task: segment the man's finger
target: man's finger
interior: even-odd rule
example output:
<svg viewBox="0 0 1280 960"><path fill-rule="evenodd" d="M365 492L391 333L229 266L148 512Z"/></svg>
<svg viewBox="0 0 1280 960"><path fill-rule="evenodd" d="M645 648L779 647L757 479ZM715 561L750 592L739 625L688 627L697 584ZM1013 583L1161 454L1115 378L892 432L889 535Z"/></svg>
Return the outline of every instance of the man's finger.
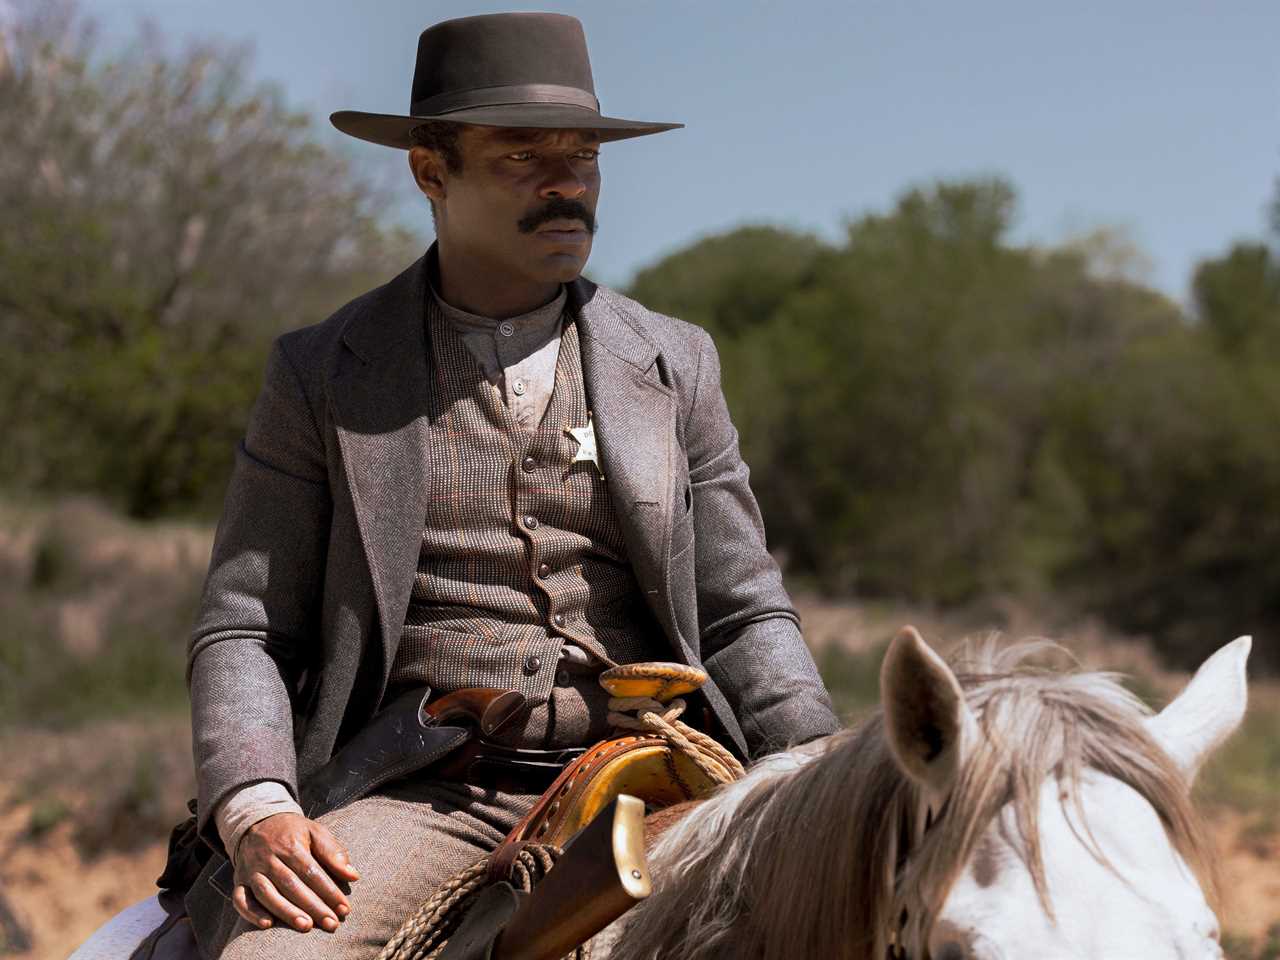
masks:
<svg viewBox="0 0 1280 960"><path fill-rule="evenodd" d="M337 838L323 825L313 822L311 826L312 851L319 862L336 877L353 882L359 880L359 873L351 863L345 848Z"/></svg>
<svg viewBox="0 0 1280 960"><path fill-rule="evenodd" d="M249 885L251 891L260 904L281 920L300 931L310 930L312 926L312 919L280 893L271 879L261 873L256 872L250 876Z"/></svg>
<svg viewBox="0 0 1280 960"><path fill-rule="evenodd" d="M319 864L310 852L303 850L283 857L284 863L326 903L339 918L349 913L349 903L345 895L334 882L325 868Z"/></svg>
<svg viewBox="0 0 1280 960"><path fill-rule="evenodd" d="M270 866L268 877L278 892L289 901L308 915L313 922L330 932L336 930L339 922L338 917L298 874L291 865L277 858Z"/></svg>
<svg viewBox="0 0 1280 960"><path fill-rule="evenodd" d="M241 917L254 926L264 929L271 926L273 922L272 916L258 904L256 899L248 890L244 884L238 884L233 888L232 901L234 907Z"/></svg>

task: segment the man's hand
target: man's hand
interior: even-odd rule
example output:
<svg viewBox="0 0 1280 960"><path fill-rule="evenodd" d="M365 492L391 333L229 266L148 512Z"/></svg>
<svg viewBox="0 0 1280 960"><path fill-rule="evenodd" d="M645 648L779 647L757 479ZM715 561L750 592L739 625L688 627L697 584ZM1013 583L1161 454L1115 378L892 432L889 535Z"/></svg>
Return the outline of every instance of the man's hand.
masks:
<svg viewBox="0 0 1280 960"><path fill-rule="evenodd" d="M333 933L350 911L350 904L337 882L354 882L360 878L342 845L327 828L317 822L293 813L281 813L266 818L253 825L243 836L236 852L235 884L232 901L238 913L258 928L271 927L273 915L301 932L316 926Z"/></svg>

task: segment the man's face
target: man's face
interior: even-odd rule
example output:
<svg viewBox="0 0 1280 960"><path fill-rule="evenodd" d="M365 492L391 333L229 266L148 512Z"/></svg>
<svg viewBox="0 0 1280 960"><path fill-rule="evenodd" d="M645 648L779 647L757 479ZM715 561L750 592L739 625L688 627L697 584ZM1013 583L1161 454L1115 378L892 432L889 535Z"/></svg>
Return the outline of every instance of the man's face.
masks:
<svg viewBox="0 0 1280 960"><path fill-rule="evenodd" d="M571 281L581 273L590 253L600 186L598 159L599 140L595 131L462 127L459 140L461 170L443 173L441 195L437 200L437 232L442 244L493 270L495 275L542 283Z"/></svg>

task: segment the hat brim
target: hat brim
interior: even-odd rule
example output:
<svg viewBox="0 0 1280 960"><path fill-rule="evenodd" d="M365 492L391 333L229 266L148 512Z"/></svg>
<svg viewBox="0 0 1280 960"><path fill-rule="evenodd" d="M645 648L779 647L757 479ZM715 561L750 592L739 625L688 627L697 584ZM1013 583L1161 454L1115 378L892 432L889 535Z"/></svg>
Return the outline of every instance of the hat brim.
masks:
<svg viewBox="0 0 1280 960"><path fill-rule="evenodd" d="M602 142L645 136L683 127L682 123L663 123L628 120L603 116L588 108L564 104L546 103L521 103L473 107L433 116L410 116L379 114L356 111L341 111L331 114L330 121L339 131L362 140L399 149L408 149L412 146L409 135L411 130L429 120L440 120L470 125L523 128L582 129L597 131Z"/></svg>

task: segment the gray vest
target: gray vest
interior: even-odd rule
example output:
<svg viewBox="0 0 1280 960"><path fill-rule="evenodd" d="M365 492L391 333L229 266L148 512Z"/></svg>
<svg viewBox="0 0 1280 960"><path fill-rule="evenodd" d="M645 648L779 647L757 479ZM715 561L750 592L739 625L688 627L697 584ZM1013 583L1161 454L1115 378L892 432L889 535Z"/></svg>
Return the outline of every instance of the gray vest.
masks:
<svg viewBox="0 0 1280 960"><path fill-rule="evenodd" d="M531 434L522 429L459 337L430 298L425 316L433 363L430 369L431 421L428 441L432 454L431 487L418 566L403 633L392 668L387 696L423 682L439 692L473 685L516 688L535 702L546 701L554 684L560 648L569 641L607 665L666 658L667 643L636 582L607 488L594 463L574 460L579 444L567 430L588 424L576 321L566 311L551 400L539 426Z"/></svg>

